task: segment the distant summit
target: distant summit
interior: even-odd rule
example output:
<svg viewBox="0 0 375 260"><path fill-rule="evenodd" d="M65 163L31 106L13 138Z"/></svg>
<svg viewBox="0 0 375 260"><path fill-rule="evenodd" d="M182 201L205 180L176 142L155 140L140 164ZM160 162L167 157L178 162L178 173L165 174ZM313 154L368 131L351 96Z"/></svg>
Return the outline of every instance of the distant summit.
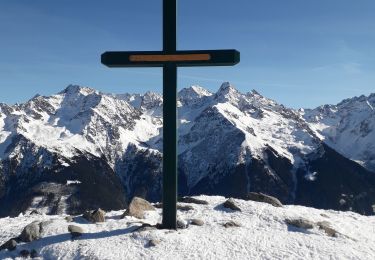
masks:
<svg viewBox="0 0 375 260"><path fill-rule="evenodd" d="M188 104L195 103L202 98L211 96L212 94L211 92L199 86L192 86L188 88L184 88L178 92L178 100L184 104Z"/></svg>

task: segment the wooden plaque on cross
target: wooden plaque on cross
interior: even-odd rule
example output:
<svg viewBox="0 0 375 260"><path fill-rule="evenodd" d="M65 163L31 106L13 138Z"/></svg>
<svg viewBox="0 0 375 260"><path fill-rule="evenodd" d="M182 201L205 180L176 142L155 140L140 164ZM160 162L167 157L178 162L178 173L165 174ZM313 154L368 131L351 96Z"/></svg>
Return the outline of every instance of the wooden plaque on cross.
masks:
<svg viewBox="0 0 375 260"><path fill-rule="evenodd" d="M176 45L177 40L176 33L176 18L177 0L163 0L163 51L138 51L128 52L124 51L106 52L101 55L101 63L109 67L163 67L163 183L163 192L162 196L163 204L163 214L162 227L168 229L177 229L177 211L177 119L177 67L206 66L231 66L240 62L240 53L235 50L195 50L183 51L177 50Z"/></svg>

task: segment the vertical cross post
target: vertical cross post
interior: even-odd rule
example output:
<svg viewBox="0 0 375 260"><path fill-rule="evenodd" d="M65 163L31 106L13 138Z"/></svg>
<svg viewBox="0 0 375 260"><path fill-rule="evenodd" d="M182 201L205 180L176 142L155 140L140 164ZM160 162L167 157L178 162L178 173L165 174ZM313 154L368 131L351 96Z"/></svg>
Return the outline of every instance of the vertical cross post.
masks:
<svg viewBox="0 0 375 260"><path fill-rule="evenodd" d="M177 67L175 63L163 64L163 215L162 224L163 228L172 229L176 229L177 199L177 108L176 104L177 100ZM168 54L176 52L177 39L176 32L177 5L176 0L163 0L163 53Z"/></svg>
<svg viewBox="0 0 375 260"><path fill-rule="evenodd" d="M101 62L108 67L163 67L163 179L163 214L162 227L168 229L177 229L177 179L178 175L177 168L178 159L177 152L177 70L178 66L184 67L199 66L232 66L236 64L240 61L240 53L234 49L224 50L197 50L177 51L177 39L176 35L177 29L177 0L163 0L163 51L132 51L106 52L101 55Z"/></svg>

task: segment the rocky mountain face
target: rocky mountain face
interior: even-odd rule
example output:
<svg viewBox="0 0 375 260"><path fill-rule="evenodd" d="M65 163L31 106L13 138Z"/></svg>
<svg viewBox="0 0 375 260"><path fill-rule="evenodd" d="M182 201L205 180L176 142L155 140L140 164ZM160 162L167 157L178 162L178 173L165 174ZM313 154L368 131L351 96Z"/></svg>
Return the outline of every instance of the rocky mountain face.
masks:
<svg viewBox="0 0 375 260"><path fill-rule="evenodd" d="M258 191L275 196L285 203L298 204L327 209L352 210L364 214L373 214L375 199L374 147L375 143L375 95L345 100L335 106L324 106L311 110L293 110L264 97L255 91L243 94L225 82L215 94L195 85L180 91L178 101L179 145L179 193L183 195L210 194L238 197L242 197L250 191ZM61 92L50 97L36 96L26 103L12 106L0 103L0 216L14 215L35 209L52 214L63 212L74 214L90 208L119 209L125 207L128 199L136 195L152 201L160 200L161 191L162 147L162 96L155 93L114 95L101 93L89 88L71 85Z"/></svg>
<svg viewBox="0 0 375 260"><path fill-rule="evenodd" d="M355 161L370 170L375 171L375 108L375 93L368 96L362 96L344 100L336 105L327 105L321 106L315 109L300 110L300 113L304 118L317 133L323 141L348 158Z"/></svg>

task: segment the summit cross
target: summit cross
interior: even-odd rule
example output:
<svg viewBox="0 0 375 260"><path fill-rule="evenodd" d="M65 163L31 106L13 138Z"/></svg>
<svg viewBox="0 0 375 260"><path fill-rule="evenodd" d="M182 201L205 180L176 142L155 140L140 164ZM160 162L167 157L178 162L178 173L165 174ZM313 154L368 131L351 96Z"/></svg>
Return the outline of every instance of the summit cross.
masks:
<svg viewBox="0 0 375 260"><path fill-rule="evenodd" d="M162 195L163 205L163 209L162 228L169 229L177 229L177 224L177 146L177 67L206 66L232 66L240 62L240 53L234 49L222 50L195 50L183 51L177 50L177 32L176 28L177 8L177 0L163 0L163 51L122 51L106 52L101 55L101 63L109 67L163 67L163 182L163 191Z"/></svg>

